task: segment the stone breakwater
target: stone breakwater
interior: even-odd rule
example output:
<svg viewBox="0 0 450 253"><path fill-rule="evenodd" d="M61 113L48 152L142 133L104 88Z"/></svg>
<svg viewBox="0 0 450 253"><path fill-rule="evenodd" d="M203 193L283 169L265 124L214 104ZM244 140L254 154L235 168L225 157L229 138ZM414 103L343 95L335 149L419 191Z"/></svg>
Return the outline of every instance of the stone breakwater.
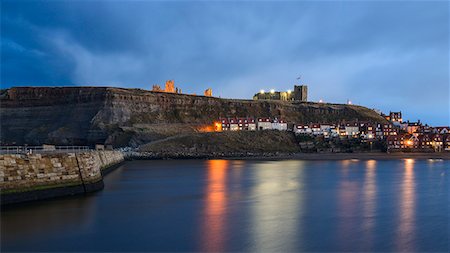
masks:
<svg viewBox="0 0 450 253"><path fill-rule="evenodd" d="M277 152L213 152L209 153L189 152L149 152L133 151L125 152L125 159L130 160L155 160L178 159L215 159L238 158L268 158L289 157L294 155L297 153Z"/></svg>
<svg viewBox="0 0 450 253"><path fill-rule="evenodd" d="M29 155L19 154L14 154L0 155L0 178L1 200L1 205L40 199L91 192L103 188L103 174L109 168L124 161L124 155L118 151L88 151L90 152L76 153L44 154L33 154Z"/></svg>

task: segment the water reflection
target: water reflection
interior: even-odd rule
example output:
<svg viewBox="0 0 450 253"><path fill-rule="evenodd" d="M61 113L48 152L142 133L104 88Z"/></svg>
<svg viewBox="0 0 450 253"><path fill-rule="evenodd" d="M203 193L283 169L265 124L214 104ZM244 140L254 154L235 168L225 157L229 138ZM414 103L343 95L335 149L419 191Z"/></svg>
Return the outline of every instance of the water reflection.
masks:
<svg viewBox="0 0 450 253"><path fill-rule="evenodd" d="M288 252L298 250L298 245L302 245L303 234L301 230L302 226L300 218L303 212L304 192L302 188L304 183L304 162L300 161L285 161L281 162L270 162L260 163L255 166L254 176L255 184L252 190L252 196L255 201L252 206L250 234L254 237L252 238L253 246L252 251L259 252Z"/></svg>
<svg viewBox="0 0 450 253"><path fill-rule="evenodd" d="M363 227L365 238L365 244L368 249L372 248L374 239L374 232L376 209L377 186L376 179L376 172L377 160L368 160L366 163L364 186L363 197L364 201L363 206L363 213L364 217L363 222Z"/></svg>
<svg viewBox="0 0 450 253"><path fill-rule="evenodd" d="M357 214L358 210L358 194L360 190L358 187L358 181L351 181L349 170L350 161L349 160L345 161L342 161L343 170L341 170L341 177L339 186L337 190L337 214L339 218L336 231L338 240L337 240L340 250L344 249L348 250L348 242L351 238L350 237L354 231L357 224L354 218Z"/></svg>
<svg viewBox="0 0 450 253"><path fill-rule="evenodd" d="M339 162L341 163L340 164L342 168L341 172L346 176L347 174L348 176L349 169L351 162L351 160L343 160Z"/></svg>
<svg viewBox="0 0 450 253"><path fill-rule="evenodd" d="M396 241L398 250L406 251L414 249L415 235L415 197L415 186L414 167L415 159L405 159L404 164L404 171L402 180L401 185L401 189L399 205L399 224L397 232L397 237Z"/></svg>
<svg viewBox="0 0 450 253"><path fill-rule="evenodd" d="M207 163L207 177L206 196L202 229L201 251L208 252L213 252L224 251L225 243L224 236L226 229L226 218L225 211L227 203L226 186L227 169L229 165L229 161L225 160L209 160Z"/></svg>

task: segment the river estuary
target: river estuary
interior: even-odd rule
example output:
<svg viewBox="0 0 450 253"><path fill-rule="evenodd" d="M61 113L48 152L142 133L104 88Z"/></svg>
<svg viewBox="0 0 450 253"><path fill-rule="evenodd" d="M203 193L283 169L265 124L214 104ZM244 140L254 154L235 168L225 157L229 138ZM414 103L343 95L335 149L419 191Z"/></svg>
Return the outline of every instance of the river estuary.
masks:
<svg viewBox="0 0 450 253"><path fill-rule="evenodd" d="M282 252L378 251L406 251L410 252L421 251L448 252L450 233L450 209L449 186L450 161L405 159L386 161L367 160L317 161L299 161L293 160L275 161L200 160L142 161L127 162L106 176L104 190L85 196L71 197L25 204L4 209L1 214L1 251L8 251L229 251Z"/></svg>

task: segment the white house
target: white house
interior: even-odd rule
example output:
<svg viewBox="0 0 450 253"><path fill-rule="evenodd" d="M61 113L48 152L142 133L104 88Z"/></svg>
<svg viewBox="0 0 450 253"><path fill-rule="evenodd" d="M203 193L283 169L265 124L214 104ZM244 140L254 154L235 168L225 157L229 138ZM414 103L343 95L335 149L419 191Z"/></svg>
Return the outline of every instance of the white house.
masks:
<svg viewBox="0 0 450 253"><path fill-rule="evenodd" d="M280 120L276 118L272 121L272 129L283 131L286 131L287 129L287 122L283 120Z"/></svg>
<svg viewBox="0 0 450 253"><path fill-rule="evenodd" d="M256 129L256 122L254 118L249 118L247 119L248 125L248 130L251 131L255 131Z"/></svg>
<svg viewBox="0 0 450 253"><path fill-rule="evenodd" d="M321 130L321 125L319 124L311 124L310 127L312 131L313 134L316 135L322 135L323 133L322 128Z"/></svg>
<svg viewBox="0 0 450 253"><path fill-rule="evenodd" d="M272 129L272 120L271 122L270 118L258 118L257 125L258 130L267 130Z"/></svg>
<svg viewBox="0 0 450 253"><path fill-rule="evenodd" d="M312 134L312 129L308 126L310 125L304 124L296 124L294 128L294 132L297 134Z"/></svg>
<svg viewBox="0 0 450 253"><path fill-rule="evenodd" d="M236 131L240 130L239 128L239 124L237 119L229 119L230 132L231 131Z"/></svg>
<svg viewBox="0 0 450 253"><path fill-rule="evenodd" d="M359 124L357 123L348 123L346 124L345 125L345 132L347 136L354 137L358 135L359 133Z"/></svg>

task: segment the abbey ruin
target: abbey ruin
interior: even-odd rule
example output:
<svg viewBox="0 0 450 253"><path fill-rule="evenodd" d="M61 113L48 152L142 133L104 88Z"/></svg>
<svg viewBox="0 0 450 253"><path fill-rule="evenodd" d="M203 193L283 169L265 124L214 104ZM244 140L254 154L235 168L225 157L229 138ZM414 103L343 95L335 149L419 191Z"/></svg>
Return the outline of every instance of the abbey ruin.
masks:
<svg viewBox="0 0 450 253"><path fill-rule="evenodd" d="M183 94L182 91L182 89L178 87L175 87L174 80L167 80L165 84L165 88L163 89L159 86L161 85L153 85L152 90L150 91L157 92L174 93L179 94ZM212 97L212 90L213 89L209 88L204 91L204 96L211 97ZM195 93L191 95L196 95Z"/></svg>

